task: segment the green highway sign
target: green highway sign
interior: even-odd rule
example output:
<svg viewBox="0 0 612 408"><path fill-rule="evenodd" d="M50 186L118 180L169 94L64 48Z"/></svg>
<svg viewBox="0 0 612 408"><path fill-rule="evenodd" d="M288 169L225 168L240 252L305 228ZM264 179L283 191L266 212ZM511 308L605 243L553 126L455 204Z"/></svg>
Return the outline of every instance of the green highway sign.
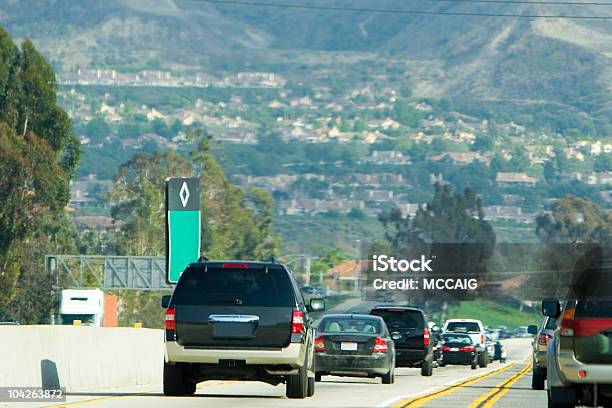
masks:
<svg viewBox="0 0 612 408"><path fill-rule="evenodd" d="M187 265L198 260L200 255L201 239L201 222L199 182L198 178L168 178L166 182L166 278L169 283L176 283Z"/></svg>

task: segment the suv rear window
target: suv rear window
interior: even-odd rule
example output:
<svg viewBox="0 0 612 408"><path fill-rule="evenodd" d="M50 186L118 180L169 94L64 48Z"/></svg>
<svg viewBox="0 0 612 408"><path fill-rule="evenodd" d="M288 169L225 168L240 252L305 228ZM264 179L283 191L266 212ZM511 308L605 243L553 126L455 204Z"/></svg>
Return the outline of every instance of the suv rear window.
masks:
<svg viewBox="0 0 612 408"><path fill-rule="evenodd" d="M387 326L390 330L394 329L409 328L424 328L425 324L423 315L420 311L412 310L404 310L382 309L375 309L370 313L383 318Z"/></svg>
<svg viewBox="0 0 612 408"><path fill-rule="evenodd" d="M367 319L347 318L333 318L324 318L319 325L319 331L327 333L352 333L373 334L377 334L381 332L380 320L372 318Z"/></svg>
<svg viewBox="0 0 612 408"><path fill-rule="evenodd" d="M446 331L453 332L480 332L480 327L478 323L474 322L449 322L446 328Z"/></svg>
<svg viewBox="0 0 612 408"><path fill-rule="evenodd" d="M577 302L575 317L579 317L609 318L612 318L612 301L588 300Z"/></svg>
<svg viewBox="0 0 612 408"><path fill-rule="evenodd" d="M244 306L293 306L295 302L291 281L287 273L284 269L276 267L250 267L246 269L236 268L208 267L207 271L201 266L190 267L184 272L179 280L172 299L173 305L192 305L215 306L227 305Z"/></svg>

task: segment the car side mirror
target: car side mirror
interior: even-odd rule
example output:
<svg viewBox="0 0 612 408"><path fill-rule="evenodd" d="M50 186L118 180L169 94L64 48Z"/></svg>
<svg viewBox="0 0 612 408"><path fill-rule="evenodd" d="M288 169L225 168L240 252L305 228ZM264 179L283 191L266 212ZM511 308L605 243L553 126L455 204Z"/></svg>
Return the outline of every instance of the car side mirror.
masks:
<svg viewBox="0 0 612 408"><path fill-rule="evenodd" d="M559 317L561 312L560 307L559 301L556 299L545 299L542 303L542 311L543 315L550 317L555 318L555 319Z"/></svg>
<svg viewBox="0 0 612 408"><path fill-rule="evenodd" d="M538 327L535 325L529 325L527 330L529 334L536 335L538 331Z"/></svg>
<svg viewBox="0 0 612 408"><path fill-rule="evenodd" d="M171 297L170 295L164 295L163 297L162 295L161 304L162 308L168 308L170 303Z"/></svg>
<svg viewBox="0 0 612 408"><path fill-rule="evenodd" d="M314 312L319 311L321 311L325 309L325 301L322 299L311 299L310 304L310 310Z"/></svg>

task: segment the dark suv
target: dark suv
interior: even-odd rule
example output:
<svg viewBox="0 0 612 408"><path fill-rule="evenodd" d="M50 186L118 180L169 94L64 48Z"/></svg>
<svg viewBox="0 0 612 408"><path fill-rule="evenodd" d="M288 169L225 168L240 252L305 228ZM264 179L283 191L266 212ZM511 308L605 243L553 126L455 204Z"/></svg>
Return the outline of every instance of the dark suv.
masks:
<svg viewBox="0 0 612 408"><path fill-rule="evenodd" d="M310 305L305 303L296 283L286 266L274 263L231 261L208 261L190 264L180 278L172 296L163 296L162 306L167 308L165 319L165 356L163 381L165 395L188 395L194 393L198 382L209 380L248 380L261 381L274 385L286 382L286 395L290 398L302 398L314 395L314 330L309 311L324 309L324 302L320 299L313 300Z"/></svg>
<svg viewBox="0 0 612 408"><path fill-rule="evenodd" d="M425 315L423 311L417 308L393 306L377 306L371 310L370 314L383 318L394 342L396 351L396 366L401 367L420 367L422 376L431 376L433 371L433 339L431 338Z"/></svg>

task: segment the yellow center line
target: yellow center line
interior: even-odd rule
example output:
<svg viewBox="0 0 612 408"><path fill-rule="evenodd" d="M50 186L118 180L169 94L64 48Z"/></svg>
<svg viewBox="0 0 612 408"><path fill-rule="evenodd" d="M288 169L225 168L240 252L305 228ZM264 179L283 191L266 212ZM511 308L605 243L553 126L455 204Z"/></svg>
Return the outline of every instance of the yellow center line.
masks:
<svg viewBox="0 0 612 408"><path fill-rule="evenodd" d="M524 369L508 382L503 388L499 389L497 393L492 396L483 406L482 408L489 408L493 406L499 399L509 391L511 387L529 372L532 366L528 366Z"/></svg>
<svg viewBox="0 0 612 408"><path fill-rule="evenodd" d="M418 397L410 398L400 401L396 404L393 405L393 408L417 408L422 406L428 401L447 395L464 387L470 385L507 370L514 366L514 364L510 364L480 376L466 380L456 384L450 385Z"/></svg>

